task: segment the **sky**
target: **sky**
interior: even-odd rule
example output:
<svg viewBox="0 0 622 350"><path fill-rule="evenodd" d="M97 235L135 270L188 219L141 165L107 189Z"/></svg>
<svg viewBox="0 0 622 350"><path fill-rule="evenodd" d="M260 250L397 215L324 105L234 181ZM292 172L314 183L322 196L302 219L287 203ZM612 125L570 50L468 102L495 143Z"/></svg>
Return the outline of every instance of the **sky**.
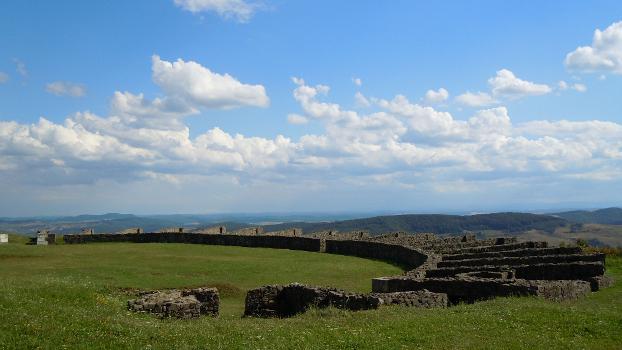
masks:
<svg viewBox="0 0 622 350"><path fill-rule="evenodd" d="M113 212L141 214L267 212L345 212L388 211L416 213L595 208L622 205L622 1L322 1L247 0L25 1L3 0L0 9L0 216L64 215Z"/></svg>

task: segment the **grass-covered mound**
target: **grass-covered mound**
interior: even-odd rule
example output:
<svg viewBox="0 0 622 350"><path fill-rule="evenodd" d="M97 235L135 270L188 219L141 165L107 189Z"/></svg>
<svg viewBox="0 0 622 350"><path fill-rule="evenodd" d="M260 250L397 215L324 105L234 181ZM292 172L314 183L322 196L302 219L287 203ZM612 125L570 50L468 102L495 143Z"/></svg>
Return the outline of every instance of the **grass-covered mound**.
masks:
<svg viewBox="0 0 622 350"><path fill-rule="evenodd" d="M622 283L578 301L558 303L532 298L511 298L441 309L424 310L395 307L355 313L331 309L311 312L288 319L242 319L245 290L265 284L299 282L317 285L328 285L354 291L369 291L371 277L400 273L398 268L382 262L327 254L271 249L169 244L110 244L36 247L14 244L0 246L0 343L2 348L177 348L267 348L271 349L312 348L517 348L570 348L619 349L622 343ZM152 316L127 312L125 305L133 290L197 286L202 285L216 286L220 290L222 301L220 319L206 317L195 320L159 320ZM622 281L622 258L608 258L608 273Z"/></svg>

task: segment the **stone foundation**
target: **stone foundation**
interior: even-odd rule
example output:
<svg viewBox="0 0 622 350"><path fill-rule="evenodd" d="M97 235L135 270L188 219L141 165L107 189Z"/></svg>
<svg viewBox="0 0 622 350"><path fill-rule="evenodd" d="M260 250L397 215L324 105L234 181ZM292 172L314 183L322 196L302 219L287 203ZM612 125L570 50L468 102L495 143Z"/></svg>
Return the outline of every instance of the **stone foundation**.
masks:
<svg viewBox="0 0 622 350"><path fill-rule="evenodd" d="M312 307L318 308L333 307L355 311L361 310L376 309L382 304L381 298L371 295L348 293L340 290L328 288L306 286L301 284L294 283L286 286L274 285L265 286L248 291L245 304L245 316L264 317L289 317L304 312Z"/></svg>
<svg viewBox="0 0 622 350"><path fill-rule="evenodd" d="M419 290L417 291L400 292L390 293L373 293L370 295L380 298L385 305L397 305L424 308L444 308L448 306L448 298L446 293L434 293L427 290Z"/></svg>
<svg viewBox="0 0 622 350"><path fill-rule="evenodd" d="M162 318L166 318L170 317L183 319L200 317L201 315L218 316L219 312L219 294L217 288L195 288L197 289L178 290L156 291L144 292L139 294L139 298L128 301L128 308L130 311L152 313Z"/></svg>

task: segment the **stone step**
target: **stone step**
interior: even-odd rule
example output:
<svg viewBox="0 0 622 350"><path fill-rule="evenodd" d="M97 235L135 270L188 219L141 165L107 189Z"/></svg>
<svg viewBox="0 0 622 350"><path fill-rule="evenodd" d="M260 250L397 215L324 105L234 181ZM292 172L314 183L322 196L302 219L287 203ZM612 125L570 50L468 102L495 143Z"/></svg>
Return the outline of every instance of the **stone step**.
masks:
<svg viewBox="0 0 622 350"><path fill-rule="evenodd" d="M604 254L596 253L598 254L582 254L560 255L523 256L505 257L496 257L472 259L441 261L437 263L437 268L448 267L473 266L508 266L525 265L549 263L589 262L604 262L605 258Z"/></svg>
<svg viewBox="0 0 622 350"><path fill-rule="evenodd" d="M442 261L457 260L475 259L482 258L507 257L533 256L570 254L578 254L582 252L581 248L577 247L555 247L553 248L529 248L513 250L487 252L467 253L448 255L443 255Z"/></svg>
<svg viewBox="0 0 622 350"><path fill-rule="evenodd" d="M545 263L529 265L505 266L500 265L447 267L434 269L426 271L426 278L437 278L452 277L462 273L481 271L514 271L515 277L520 279L537 280L588 280L593 277L603 275L605 270L603 263L599 262L570 262L568 263Z"/></svg>
<svg viewBox="0 0 622 350"><path fill-rule="evenodd" d="M549 299L558 300L575 299L590 293L590 282L574 280L554 281L541 280L537 281L518 280L512 281L488 279L464 278L428 278L421 280L405 278L379 278L373 280L372 285L374 292L394 292L427 290L434 293L447 293L449 304L455 304L463 302L467 303L499 297L518 296L539 296Z"/></svg>
<svg viewBox="0 0 622 350"><path fill-rule="evenodd" d="M529 248L548 248L548 243L543 241L539 242L530 241L528 242L524 242L507 244L493 245L480 247L476 247L464 248L457 250L454 254L475 253L490 252L494 252L514 250Z"/></svg>

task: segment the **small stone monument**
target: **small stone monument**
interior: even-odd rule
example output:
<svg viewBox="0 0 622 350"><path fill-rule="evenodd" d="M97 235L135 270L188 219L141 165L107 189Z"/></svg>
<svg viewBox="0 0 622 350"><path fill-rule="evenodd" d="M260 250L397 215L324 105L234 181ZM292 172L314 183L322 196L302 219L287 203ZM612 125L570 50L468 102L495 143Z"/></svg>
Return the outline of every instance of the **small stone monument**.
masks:
<svg viewBox="0 0 622 350"><path fill-rule="evenodd" d="M0 244L4 244L8 243L8 234L0 234Z"/></svg>
<svg viewBox="0 0 622 350"><path fill-rule="evenodd" d="M37 230L36 245L48 245L49 231L47 230L39 230L38 232Z"/></svg>

